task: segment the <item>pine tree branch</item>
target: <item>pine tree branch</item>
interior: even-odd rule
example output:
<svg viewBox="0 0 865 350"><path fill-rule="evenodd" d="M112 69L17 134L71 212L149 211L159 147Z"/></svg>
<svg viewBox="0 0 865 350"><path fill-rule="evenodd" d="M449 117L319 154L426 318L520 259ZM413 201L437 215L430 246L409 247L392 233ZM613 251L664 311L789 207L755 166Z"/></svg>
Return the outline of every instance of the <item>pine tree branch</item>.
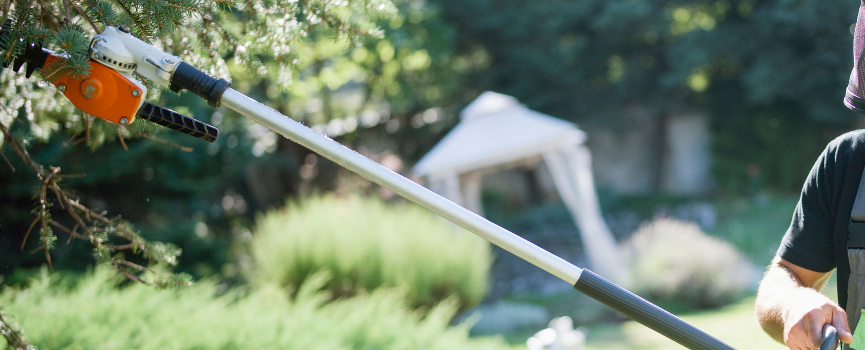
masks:
<svg viewBox="0 0 865 350"><path fill-rule="evenodd" d="M69 0L64 0L62 1L64 8L65 12L65 16L64 21L67 26L71 26L72 25L71 16L71 12L69 6Z"/></svg>
<svg viewBox="0 0 865 350"><path fill-rule="evenodd" d="M49 269L53 270L53 266L49 252L53 242L56 238L48 228L48 222L50 219L50 215L48 211L48 205L47 190L49 185L56 183L52 181L54 177L61 169L56 167L51 167L51 171L42 182L40 193L39 209L40 209L39 217L41 225L41 232L46 259L49 265Z"/></svg>
<svg viewBox="0 0 865 350"><path fill-rule="evenodd" d="M122 273L128 278L137 282L138 282L152 286L152 284L131 273L116 263L112 265L116 268L116 269Z"/></svg>
<svg viewBox="0 0 865 350"><path fill-rule="evenodd" d="M191 12L202 13L199 9L191 7L189 7L177 4L169 3L168 2L164 3L159 3L158 0L151 0L153 1L160 4L160 5L164 5L177 8L179 9L186 10Z"/></svg>
<svg viewBox="0 0 865 350"><path fill-rule="evenodd" d="M53 226L65 232L70 235L70 241L72 237L86 240L88 238L86 237L76 233L75 231L79 225L75 224L77 225L71 230L66 227L63 225L53 220L52 219L49 223ZM67 243L68 245L68 240Z"/></svg>
<svg viewBox="0 0 865 350"><path fill-rule="evenodd" d="M130 244L120 245L105 245L108 247L113 250L125 250L134 248L138 246L137 244L133 243L128 243Z"/></svg>
<svg viewBox="0 0 865 350"><path fill-rule="evenodd" d="M250 15L254 17L255 15L255 11L254 11L252 2L249 0L245 0L246 6L247 4L247 9Z"/></svg>
<svg viewBox="0 0 865 350"><path fill-rule="evenodd" d="M0 145L0 154L6 163L10 168L12 172L16 172L15 168L9 160L5 155L5 149L6 145L5 136L4 137L4 141L2 145Z"/></svg>
<svg viewBox="0 0 865 350"><path fill-rule="evenodd" d="M78 4L76 4L74 0L68 0L69 2L76 10L80 15L83 18L88 22L97 34L98 34L102 33L100 29L89 16L86 12L81 9Z"/></svg>
<svg viewBox="0 0 865 350"><path fill-rule="evenodd" d="M86 133L86 144L89 145L91 144L91 128L93 119L91 115L84 113L86 120L85 135Z"/></svg>
<svg viewBox="0 0 865 350"><path fill-rule="evenodd" d="M29 165L40 180L39 205L37 209L37 216L25 235L22 245L22 249L36 223L41 223L42 243L33 252L44 250L48 264L52 265L50 250L56 237L51 233L49 225L58 228L70 234L70 238L75 237L89 241L98 251L105 250L109 253L119 250L132 249L142 252L147 259L153 261L166 261L170 263L176 262L177 250L160 246L153 252L149 247L149 243L134 232L125 224L108 218L70 198L70 194L59 186L58 181L63 178L81 176L80 174L62 174L59 167L50 167L50 172L45 171L44 167L35 162L26 151L11 134L6 125L0 123L0 130L3 134L6 141L24 163ZM76 223L72 231L50 218L48 195L49 190L54 193L61 208L65 209L70 218ZM145 281L126 270L121 265L138 268L146 268L135 264L129 265L122 259L113 259L113 266L129 278L153 286L153 282ZM122 245L110 244L104 239L97 236L96 232L120 238L130 242ZM84 231L83 235L76 232L79 227ZM103 225L109 229L99 228Z"/></svg>
<svg viewBox="0 0 865 350"><path fill-rule="evenodd" d="M62 26L61 23L65 23L65 18L58 14L62 12L55 8L53 3L47 0L37 0L41 14L41 18L45 19L39 21L41 22L55 31L59 29Z"/></svg>
<svg viewBox="0 0 865 350"><path fill-rule="evenodd" d="M53 264L50 255L50 248L47 243L44 246L45 257L49 267L49 269L53 271Z"/></svg>
<svg viewBox="0 0 865 350"><path fill-rule="evenodd" d="M128 7L119 0L115 0L115 3L119 4L119 5L126 13L130 18L135 26L136 26L141 34L139 38L146 42L149 40L145 40L145 34L147 33L142 26L138 19L131 11Z"/></svg>
<svg viewBox="0 0 865 350"><path fill-rule="evenodd" d="M12 4L12 0L3 0L0 4L0 9L2 9L2 20L4 24L10 13Z"/></svg>
<svg viewBox="0 0 865 350"><path fill-rule="evenodd" d="M85 128L81 128L81 129L77 131L64 142L63 145L64 147L68 145L68 143L74 139L76 137L82 132L86 129Z"/></svg>
<svg viewBox="0 0 865 350"><path fill-rule="evenodd" d="M38 246L38 247L31 250L30 254L34 254L40 250L41 250L46 247L44 243L43 245Z"/></svg>
<svg viewBox="0 0 865 350"><path fill-rule="evenodd" d="M12 59L14 59L15 48L17 47L20 41L18 40L12 40L11 44L6 50L5 56L2 62L11 62ZM15 27L12 32L20 35L22 31L22 27L23 23L22 21L15 21ZM22 11L30 10L29 9L31 3L29 0Z"/></svg>
<svg viewBox="0 0 865 350"><path fill-rule="evenodd" d="M26 232L21 245L20 249L22 252L24 248L27 240L33 228L38 222L39 218L38 217L33 219L33 221Z"/></svg>
<svg viewBox="0 0 865 350"><path fill-rule="evenodd" d="M0 334L2 334L6 340L7 346L13 350L35 350L36 348L29 344L29 343L22 334L8 323L4 317L4 314L0 308Z"/></svg>
<svg viewBox="0 0 865 350"><path fill-rule="evenodd" d="M49 183L56 185L56 182L52 181L53 176L59 172L59 168L53 168L51 173L46 174L41 166L35 163L23 147L21 147L8 130L4 124L0 123L0 131L2 131L6 140L11 144L13 149L19 156L23 160L31 167L40 179L43 179L40 194L39 217L37 218L41 222L45 253L49 267L53 269L52 262L50 258L49 250L53 236L47 228L47 221L49 217L47 210L47 202L46 189ZM22 243L22 249L34 225L31 224Z"/></svg>
<svg viewBox="0 0 865 350"><path fill-rule="evenodd" d="M128 266L136 269L143 272L151 272L152 270L148 268L125 260L117 260L116 263L119 264Z"/></svg>
<svg viewBox="0 0 865 350"><path fill-rule="evenodd" d="M77 237L80 236L80 239L86 239L86 237L78 235L76 231L79 226L79 225L77 222L76 224L71 231L66 243L67 245L70 244L73 237Z"/></svg>
<svg viewBox="0 0 865 350"><path fill-rule="evenodd" d="M123 137L122 132L126 128L123 126L118 124L117 127L117 136L120 143L125 151L129 150L125 142Z"/></svg>
<svg viewBox="0 0 865 350"><path fill-rule="evenodd" d="M38 175L40 179L44 176L41 166L34 162L25 149L21 147L8 130L6 126L2 123L0 123L0 130L4 135L4 137L11 146L14 152Z"/></svg>
<svg viewBox="0 0 865 350"><path fill-rule="evenodd" d="M213 27L218 34L218 31L213 24L213 21L204 18L202 19L203 25L203 30L199 31L198 32L199 37L202 41L203 47L208 48L213 48L213 43L209 36L208 36L206 32L208 27ZM210 59L212 65L216 66L218 63L218 59L219 55L211 51L208 55Z"/></svg>
<svg viewBox="0 0 865 350"><path fill-rule="evenodd" d="M101 222L112 228L108 233L115 236L129 240L134 242L140 240L139 236L122 225L100 214L95 212L91 209L84 206L77 202L71 201L68 203L73 207L79 210L87 213L88 217L92 220ZM147 250L143 243L138 243L138 248L143 251Z"/></svg>

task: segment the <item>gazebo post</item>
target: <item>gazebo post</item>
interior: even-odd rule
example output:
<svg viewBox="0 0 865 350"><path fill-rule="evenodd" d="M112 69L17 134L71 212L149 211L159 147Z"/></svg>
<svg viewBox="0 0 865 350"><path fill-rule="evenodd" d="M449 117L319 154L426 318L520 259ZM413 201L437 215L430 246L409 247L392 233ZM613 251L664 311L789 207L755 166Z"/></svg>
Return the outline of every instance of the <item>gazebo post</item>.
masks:
<svg viewBox="0 0 865 350"><path fill-rule="evenodd" d="M582 145L575 144L571 146L544 154L544 160L549 169L562 200L566 205L579 229L585 252L589 258L592 268L616 283L623 283L626 279L625 265L615 241L606 224L602 218L591 172L591 159L588 149Z"/></svg>
<svg viewBox="0 0 865 350"><path fill-rule="evenodd" d="M484 215L482 201L481 197L483 172L480 170L476 170L461 175L461 191L464 203L463 204L464 207L479 215Z"/></svg>

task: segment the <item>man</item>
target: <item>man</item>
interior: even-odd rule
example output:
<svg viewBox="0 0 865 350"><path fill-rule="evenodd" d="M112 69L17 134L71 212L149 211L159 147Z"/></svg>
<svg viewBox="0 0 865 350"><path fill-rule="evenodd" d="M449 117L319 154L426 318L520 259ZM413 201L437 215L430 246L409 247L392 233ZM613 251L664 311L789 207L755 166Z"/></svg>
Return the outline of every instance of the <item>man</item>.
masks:
<svg viewBox="0 0 865 350"><path fill-rule="evenodd" d="M824 325L831 324L837 328L843 349L851 349L849 345L853 340L851 329L855 330L865 304L865 178L862 173L865 166L865 131L859 130L840 136L828 145L811 170L805 183L790 226L774 259L760 285L755 308L758 319L764 330L775 339L784 343L791 349L818 349ZM865 36L865 2L861 2L854 38L854 66L844 103L856 112L865 113L865 57L862 53ZM836 267L838 271L838 305L819 292Z"/></svg>
<svg viewBox="0 0 865 350"><path fill-rule="evenodd" d="M859 191L865 196L865 185L860 186L865 160L865 131L861 130L844 134L830 143L810 171L794 213L791 225L784 237L775 259L770 266L760 286L755 307L758 319L766 332L774 338L787 344L790 349L818 349L823 325L832 324L837 328L842 342L849 343L853 340L850 329L858 323L860 311L865 305L865 246L853 238L861 236L865 242L865 230L855 230L864 226L850 225L854 203ZM846 310L819 292L836 266L838 270L838 291L840 305L845 305ZM857 205L865 207L865 198Z"/></svg>

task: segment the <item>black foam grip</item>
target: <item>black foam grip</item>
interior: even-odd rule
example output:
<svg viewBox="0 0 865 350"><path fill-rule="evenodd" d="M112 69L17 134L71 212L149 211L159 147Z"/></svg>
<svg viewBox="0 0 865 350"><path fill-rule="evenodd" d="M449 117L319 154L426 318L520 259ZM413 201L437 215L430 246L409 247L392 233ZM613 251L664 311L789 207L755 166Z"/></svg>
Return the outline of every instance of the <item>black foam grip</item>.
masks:
<svg viewBox="0 0 865 350"><path fill-rule="evenodd" d="M172 76L169 87L171 91L178 92L184 88L207 100L208 104L213 107L219 107L221 104L221 97L225 90L230 86L230 82L224 79L217 79L190 65L184 62L179 63Z"/></svg>
<svg viewBox="0 0 865 350"><path fill-rule="evenodd" d="M169 128L209 142L214 142L218 136L218 129L210 125L184 115L178 113L172 110L146 102L145 102L137 113L137 117Z"/></svg>
<svg viewBox="0 0 865 350"><path fill-rule="evenodd" d="M575 285L576 289L648 327L689 349L700 350L734 350L730 346L700 330L672 314L631 292L608 281L585 268Z"/></svg>

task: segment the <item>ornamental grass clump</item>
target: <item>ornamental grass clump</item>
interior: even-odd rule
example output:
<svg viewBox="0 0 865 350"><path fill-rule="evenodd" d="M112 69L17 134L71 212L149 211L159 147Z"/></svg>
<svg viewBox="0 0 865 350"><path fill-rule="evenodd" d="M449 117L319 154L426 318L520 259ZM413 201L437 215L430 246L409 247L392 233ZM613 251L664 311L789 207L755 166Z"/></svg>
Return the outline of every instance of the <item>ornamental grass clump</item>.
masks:
<svg viewBox="0 0 865 350"><path fill-rule="evenodd" d="M23 289L6 288L0 291L0 305L14 317L10 320L26 330L27 337L39 350L176 349L281 349L285 350L414 349L461 349L494 350L511 348L500 339L484 338L469 338L468 325L450 326L450 322L457 309L457 302L452 297L422 313L411 309L398 289L380 289L371 293L329 302L321 288L328 279L327 272L313 275L295 291L294 298L288 298L283 290L272 285L248 288L221 290L214 281L199 281L189 287L163 290L157 290L141 284L128 284L122 288L123 277L106 268L87 274L74 285L63 283L47 273ZM0 337L0 349L6 349L6 343Z"/></svg>
<svg viewBox="0 0 865 350"><path fill-rule="evenodd" d="M663 218L641 226L635 234L623 245L629 260L630 283L632 291L655 302L676 304L676 306L694 309L714 308L728 304L747 292L754 269L750 262L746 259L730 244L707 235L695 224Z"/></svg>
<svg viewBox="0 0 865 350"><path fill-rule="evenodd" d="M485 295L492 256L488 243L480 238L451 224L420 207L409 203L386 204L378 198L354 196L339 198L335 196L321 196L307 199L300 203L289 203L286 208L268 213L258 219L251 246L254 263L249 272L251 279L258 282L275 283L281 286L297 286L319 271L326 271L333 277L324 287L335 297L349 296L383 287L395 287L403 289L410 305L417 307L429 307L451 296L456 296L460 310L476 305Z"/></svg>

